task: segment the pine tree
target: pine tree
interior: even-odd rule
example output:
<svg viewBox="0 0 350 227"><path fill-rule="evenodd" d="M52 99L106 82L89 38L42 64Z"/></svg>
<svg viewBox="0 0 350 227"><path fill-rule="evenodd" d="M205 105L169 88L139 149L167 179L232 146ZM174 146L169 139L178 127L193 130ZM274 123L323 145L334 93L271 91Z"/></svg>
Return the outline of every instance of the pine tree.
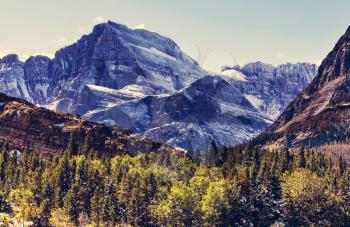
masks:
<svg viewBox="0 0 350 227"><path fill-rule="evenodd" d="M253 183L256 181L256 177L257 177L260 166L260 159L259 154L255 149L252 154L251 162L250 167L250 176Z"/></svg>
<svg viewBox="0 0 350 227"><path fill-rule="evenodd" d="M93 222L94 222L96 226L100 226L102 218L102 213L103 215L102 209L103 211L103 207L102 205L103 201L101 197L102 190L100 189L95 189L95 190L92 197L91 198L91 218Z"/></svg>
<svg viewBox="0 0 350 227"><path fill-rule="evenodd" d="M78 145L76 143L74 133L72 132L69 139L65 152L66 152L71 156L73 156L78 155L79 151L78 149Z"/></svg>
<svg viewBox="0 0 350 227"><path fill-rule="evenodd" d="M279 172L282 173L283 173L290 170L291 158L290 154L289 149L285 149L280 152L281 157L279 165Z"/></svg>
<svg viewBox="0 0 350 227"><path fill-rule="evenodd" d="M204 156L205 158L205 164L208 166L212 166L214 164L216 156L218 152L218 149L216 144L214 140L212 140L212 143L211 141L209 148L207 145L206 147Z"/></svg>
<svg viewBox="0 0 350 227"><path fill-rule="evenodd" d="M79 226L79 218L81 210L81 207L80 202L78 197L79 191L78 185L74 184L72 187L65 196L64 201L64 208L69 217L71 222L76 226Z"/></svg>
<svg viewBox="0 0 350 227"><path fill-rule="evenodd" d="M202 155L200 151L199 150L195 150L193 156L192 160L194 160L192 161L198 165L200 165L202 162Z"/></svg>
<svg viewBox="0 0 350 227"><path fill-rule="evenodd" d="M12 208L11 206L6 199L6 197L4 195L0 194L0 213L10 213L12 212Z"/></svg>
<svg viewBox="0 0 350 227"><path fill-rule="evenodd" d="M114 226L119 223L120 223L121 219L121 210L120 205L118 201L116 192L114 187L112 183L108 183L110 184L106 187L106 191L103 203L102 214L102 216L104 223L108 223L112 226Z"/></svg>
<svg viewBox="0 0 350 227"><path fill-rule="evenodd" d="M72 178L73 178L70 164L69 153L65 151L62 158L60 158L56 172L54 175L56 176L56 181L55 190L56 188L55 195L55 202L57 206L61 208L63 205L63 199L66 194L70 188L70 186L72 182Z"/></svg>
<svg viewBox="0 0 350 227"><path fill-rule="evenodd" d="M341 154L338 160L338 169L339 175L343 175L345 171L346 167L345 160L344 162L343 155Z"/></svg>
<svg viewBox="0 0 350 227"><path fill-rule="evenodd" d="M0 189L0 212L12 213L20 222L32 221L34 226L47 226L51 224L65 223L67 225L93 225L114 226L120 224L141 226L268 226L280 220L288 226L310 225L329 226L350 226L350 167L342 155L334 161L317 152L308 150L290 153L288 151L262 152L243 145L232 148L224 147L218 150L214 162L210 165L197 165L189 157L167 153L140 154L134 157L126 156L111 157L99 155L72 155L69 148L61 156L41 158L36 152L22 152L20 157L4 148L0 155L0 166L4 168Z"/></svg>
<svg viewBox="0 0 350 227"><path fill-rule="evenodd" d="M40 205L38 215L37 222L36 226L49 226L50 220L49 222L51 215L51 204L49 200L47 199L46 199L42 201Z"/></svg>
<svg viewBox="0 0 350 227"><path fill-rule="evenodd" d="M221 167L225 162L227 160L228 154L228 148L225 146L223 146L218 152L216 155L215 160L215 166Z"/></svg>
<svg viewBox="0 0 350 227"><path fill-rule="evenodd" d="M191 143L187 150L187 153L185 153L189 156L187 157L190 157L191 160L194 161L193 157L194 159L194 152L195 152Z"/></svg>
<svg viewBox="0 0 350 227"><path fill-rule="evenodd" d="M299 151L297 156L294 161L295 163L294 165L296 169L299 168L304 168L306 167L306 163L305 152L304 148L300 148L302 149Z"/></svg>
<svg viewBox="0 0 350 227"><path fill-rule="evenodd" d="M9 155L8 151L7 144L5 143L2 148L2 150L0 156L0 183L4 183L6 175L5 176L7 166L9 161Z"/></svg>

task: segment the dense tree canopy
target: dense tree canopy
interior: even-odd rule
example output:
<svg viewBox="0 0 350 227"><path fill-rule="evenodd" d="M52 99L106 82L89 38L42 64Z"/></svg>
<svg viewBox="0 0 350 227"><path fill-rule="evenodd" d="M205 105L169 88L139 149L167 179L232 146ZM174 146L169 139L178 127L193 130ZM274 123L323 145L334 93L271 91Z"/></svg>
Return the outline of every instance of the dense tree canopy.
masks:
<svg viewBox="0 0 350 227"><path fill-rule="evenodd" d="M20 153L10 151L5 145L0 154L0 223L23 223L38 226L114 226L120 224L140 226L269 226L278 223L283 223L288 226L350 226L349 175L350 169L343 159L327 161L321 154L305 150L291 153L287 151L273 152L260 152L240 147L219 149L213 145L202 155L191 151L192 156L164 153L140 154L134 157L126 156L111 157L91 152L87 154L77 149L72 143L61 156L41 156L39 150Z"/></svg>

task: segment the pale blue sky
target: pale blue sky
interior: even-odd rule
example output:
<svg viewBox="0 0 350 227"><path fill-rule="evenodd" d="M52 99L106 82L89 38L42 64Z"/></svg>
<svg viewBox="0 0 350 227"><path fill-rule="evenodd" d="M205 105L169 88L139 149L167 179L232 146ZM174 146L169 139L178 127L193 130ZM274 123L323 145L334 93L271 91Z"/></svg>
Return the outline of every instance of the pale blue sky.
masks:
<svg viewBox="0 0 350 227"><path fill-rule="evenodd" d="M305 61L319 63L332 48L339 37L343 34L350 23L350 1L344 0L288 0L194 0L67 0L0 0L0 56L12 52L18 53L22 58L30 55L39 54L53 54L58 49L77 40L82 34L89 33L94 23L110 20L126 24L131 27L137 26L146 28L172 38L189 54L207 69L217 71L220 66L225 65L243 64L258 60L274 64Z"/></svg>

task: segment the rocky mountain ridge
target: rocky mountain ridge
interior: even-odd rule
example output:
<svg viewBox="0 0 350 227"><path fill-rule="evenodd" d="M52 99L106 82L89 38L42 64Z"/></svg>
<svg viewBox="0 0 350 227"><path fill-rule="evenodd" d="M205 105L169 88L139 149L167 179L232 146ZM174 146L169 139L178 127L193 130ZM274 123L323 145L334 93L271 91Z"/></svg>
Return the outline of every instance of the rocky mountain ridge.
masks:
<svg viewBox="0 0 350 227"><path fill-rule="evenodd" d="M222 68L222 73L232 77L237 80L238 88L253 105L260 111L275 120L284 110L291 101L304 89L308 86L316 74L318 68L315 64L305 63L295 63L297 64L288 63L275 66L261 62L254 62L241 66L234 66L232 67L226 66Z"/></svg>
<svg viewBox="0 0 350 227"><path fill-rule="evenodd" d="M92 33L84 36L75 43L56 52L53 60L43 56L30 57L25 63L19 61L17 55L10 55L0 60L0 91L12 96L24 99L37 105L47 107L52 110L79 115L86 119L111 125L118 125L155 140L166 142L172 145L203 150L214 139L219 145L240 143L248 140L268 127L281 111L309 81L315 66L307 64L287 65L277 70L264 70L270 66L258 62L239 68L226 70L221 74L214 75L201 68L198 63L181 51L174 41L158 34L141 29L131 29L123 25L110 21L95 26ZM245 75L249 80L243 81L227 73L233 70Z"/></svg>
<svg viewBox="0 0 350 227"><path fill-rule="evenodd" d="M87 152L95 151L109 155L123 154L136 155L143 152L169 152L182 153L182 150L171 147L162 143L152 141L136 135L130 131L115 126L113 127L90 122L69 114L57 113L34 105L20 99L10 97L0 92L0 145L6 144L11 149L18 149L21 151L30 151L38 148L42 154L47 155L49 154L54 155L61 154L70 143L73 143Z"/></svg>
<svg viewBox="0 0 350 227"><path fill-rule="evenodd" d="M349 131L350 107L350 38L350 27L339 40L332 51L326 56L319 69L317 75L309 86L299 94L272 126L267 131L267 132L256 138L255 143L262 147L269 149L274 149L283 147L296 148L315 148L323 150L332 151L349 150L349 141L350 135Z"/></svg>

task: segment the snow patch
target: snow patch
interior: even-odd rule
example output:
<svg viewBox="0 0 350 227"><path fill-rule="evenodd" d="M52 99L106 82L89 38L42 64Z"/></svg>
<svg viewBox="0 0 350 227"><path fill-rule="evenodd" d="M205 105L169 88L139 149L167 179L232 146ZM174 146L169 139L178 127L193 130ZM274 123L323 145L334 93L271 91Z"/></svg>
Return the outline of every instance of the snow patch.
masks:
<svg viewBox="0 0 350 227"><path fill-rule="evenodd" d="M93 91L98 92L105 93L113 95L124 95L129 96L135 98L142 98L146 96L146 95L150 95L154 93L153 92L150 88L133 84L132 85L128 85L118 90L117 89L113 89L101 86L94 85L92 84L88 84L87 87Z"/></svg>
<svg viewBox="0 0 350 227"><path fill-rule="evenodd" d="M59 128L64 128L65 127L65 123L61 123L59 124L55 124L52 126Z"/></svg>
<svg viewBox="0 0 350 227"><path fill-rule="evenodd" d="M125 94L136 97L137 98L142 98L146 95L150 95L151 93L150 89L146 87L135 85L128 85L119 90L118 91L124 94Z"/></svg>
<svg viewBox="0 0 350 227"><path fill-rule="evenodd" d="M117 90L101 86L91 84L87 84L87 87L92 90L95 91L106 93L115 94L117 94Z"/></svg>
<svg viewBox="0 0 350 227"><path fill-rule="evenodd" d="M110 71L114 71L116 68L116 66L114 65L110 65L109 68Z"/></svg>
<svg viewBox="0 0 350 227"><path fill-rule="evenodd" d="M239 81L247 81L246 78L246 76L241 72L234 69L228 69L230 70L226 70L221 73L221 75L229 77Z"/></svg>
<svg viewBox="0 0 350 227"><path fill-rule="evenodd" d="M262 100L255 96L251 95L248 95L246 94L244 95L247 100L257 109L258 109L262 106L263 102Z"/></svg>
<svg viewBox="0 0 350 227"><path fill-rule="evenodd" d="M22 154L20 151L16 150L11 150L9 153L11 157L12 157L16 156L17 158L21 156Z"/></svg>
<svg viewBox="0 0 350 227"><path fill-rule="evenodd" d="M153 47L149 48L147 48L135 45L131 45L134 46L145 51L158 56L168 59L168 60L177 61L176 58L161 51Z"/></svg>
<svg viewBox="0 0 350 227"><path fill-rule="evenodd" d="M56 111L54 110L56 110L58 105L60 101L61 100L58 100L54 101L51 103L47 105L42 106L46 108L48 109Z"/></svg>
<svg viewBox="0 0 350 227"><path fill-rule="evenodd" d="M114 120L110 119L103 119L105 120L101 121L101 123L112 126L116 125L116 122Z"/></svg>
<svg viewBox="0 0 350 227"><path fill-rule="evenodd" d="M277 119L281 113L280 107L282 107L278 104L277 100L273 100L270 104L268 110L266 112L267 116L268 116L272 119Z"/></svg>

